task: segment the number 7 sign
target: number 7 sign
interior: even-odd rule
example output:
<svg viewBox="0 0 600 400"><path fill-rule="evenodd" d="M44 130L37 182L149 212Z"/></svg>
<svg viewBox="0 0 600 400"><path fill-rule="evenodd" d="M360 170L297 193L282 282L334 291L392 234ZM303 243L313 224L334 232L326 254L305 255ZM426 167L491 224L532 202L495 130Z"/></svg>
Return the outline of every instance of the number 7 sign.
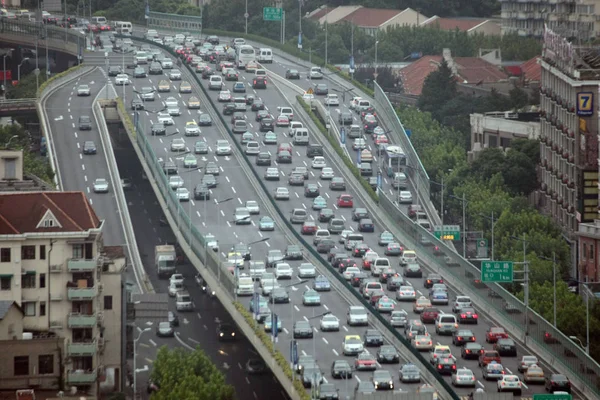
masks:
<svg viewBox="0 0 600 400"><path fill-rule="evenodd" d="M592 92L581 92L577 94L577 116L592 116L594 111L594 96Z"/></svg>

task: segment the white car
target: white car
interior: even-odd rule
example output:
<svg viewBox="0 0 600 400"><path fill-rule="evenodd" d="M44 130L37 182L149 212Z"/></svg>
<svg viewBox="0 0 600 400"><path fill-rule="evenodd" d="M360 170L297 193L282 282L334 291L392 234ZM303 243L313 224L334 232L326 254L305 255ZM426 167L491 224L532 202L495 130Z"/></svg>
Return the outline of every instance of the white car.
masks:
<svg viewBox="0 0 600 400"><path fill-rule="evenodd" d="M343 276L347 281L351 280L354 275L360 273L360 269L357 267L349 267L345 269L343 273Z"/></svg>
<svg viewBox="0 0 600 400"><path fill-rule="evenodd" d="M99 178L94 181L93 185L93 189L95 193L108 193L109 189L109 184L107 180L103 178Z"/></svg>
<svg viewBox="0 0 600 400"><path fill-rule="evenodd" d="M167 108L174 107L178 107L179 105L178 100L175 98L171 96L172 97L168 97L165 101L165 105Z"/></svg>
<svg viewBox="0 0 600 400"><path fill-rule="evenodd" d="M184 183L184 181L180 176L176 175L174 176L170 176L169 179L169 185L171 188L171 189L175 190L178 188L183 187Z"/></svg>
<svg viewBox="0 0 600 400"><path fill-rule="evenodd" d="M196 122L188 122L185 127L185 136L196 136L200 135L201 132L199 127Z"/></svg>
<svg viewBox="0 0 600 400"><path fill-rule="evenodd" d="M415 289L411 286L401 286L397 293L396 294L396 299L400 301L412 301L416 300L416 293Z"/></svg>
<svg viewBox="0 0 600 400"><path fill-rule="evenodd" d="M128 75L124 74L118 74L115 78L115 84L121 86L130 84L130 79L129 81Z"/></svg>
<svg viewBox="0 0 600 400"><path fill-rule="evenodd" d="M324 315L323 316L320 321L320 330L323 332L331 331L335 331L336 332L340 330L340 324L339 319L334 315L329 313Z"/></svg>
<svg viewBox="0 0 600 400"><path fill-rule="evenodd" d="M209 81L209 90L219 90L221 89L223 85L223 81L221 76L215 75L211 75Z"/></svg>
<svg viewBox="0 0 600 400"><path fill-rule="evenodd" d="M322 169L326 167L326 162L324 157L322 156L315 156L313 159L311 164L312 168L317 169Z"/></svg>
<svg viewBox="0 0 600 400"><path fill-rule="evenodd" d="M166 126L170 126L174 125L174 121L172 117L169 113L170 112L161 112L159 113L158 114L158 123L161 123Z"/></svg>
<svg viewBox="0 0 600 400"><path fill-rule="evenodd" d="M323 75L322 71L320 67L312 67L310 70L309 75L309 79L323 79Z"/></svg>
<svg viewBox="0 0 600 400"><path fill-rule="evenodd" d="M340 234L339 241L340 244L344 244L346 241L348 235L352 233L353 233L353 231L349 229L345 229L347 230L343 230Z"/></svg>
<svg viewBox="0 0 600 400"><path fill-rule="evenodd" d="M283 187L278 187L276 190L275 195L275 199L278 200L289 200L290 196L289 191L287 188Z"/></svg>
<svg viewBox="0 0 600 400"><path fill-rule="evenodd" d="M351 110L355 109L359 102L359 101L363 99L360 97L353 97L353 98L350 102L349 107Z"/></svg>
<svg viewBox="0 0 600 400"><path fill-rule="evenodd" d="M302 279L308 278L312 278L316 277L316 271L315 266L311 263L301 263L299 267L298 268L298 277Z"/></svg>
<svg viewBox="0 0 600 400"><path fill-rule="evenodd" d="M452 375L452 386L471 387L475 387L477 380L471 370L467 368L461 368L456 371L456 373Z"/></svg>
<svg viewBox="0 0 600 400"><path fill-rule="evenodd" d="M399 193L398 200L400 204L405 204L412 203L413 199L412 200L412 195L410 191L400 191Z"/></svg>
<svg viewBox="0 0 600 400"><path fill-rule="evenodd" d="M460 313L460 311L464 308L468 308L472 307L472 303L470 297L461 295L462 296L457 296L455 300L453 305L452 310L455 313Z"/></svg>
<svg viewBox="0 0 600 400"><path fill-rule="evenodd" d="M186 143L185 143L184 139L180 138L176 138L172 139L170 147L171 151L175 152L176 151L185 151L186 147Z"/></svg>
<svg viewBox="0 0 600 400"><path fill-rule="evenodd" d="M173 64L172 60L168 58L165 58L160 62L163 69L169 69L173 68Z"/></svg>
<svg viewBox="0 0 600 400"><path fill-rule="evenodd" d="M246 143L245 155L258 155L260 152L260 145L258 141L250 141Z"/></svg>
<svg viewBox="0 0 600 400"><path fill-rule="evenodd" d="M356 335L349 335L344 338L343 345L343 355L358 355L364 351L364 347L363 343L360 339L360 337Z"/></svg>
<svg viewBox="0 0 600 400"><path fill-rule="evenodd" d="M354 150L362 150L366 149L367 145L365 139L363 138L355 138L352 146Z"/></svg>
<svg viewBox="0 0 600 400"><path fill-rule="evenodd" d="M189 201L190 199L190 193L188 189L183 187L179 187L181 188L177 188L175 193L178 200L181 201Z"/></svg>
<svg viewBox="0 0 600 400"><path fill-rule="evenodd" d="M330 167L325 167L321 169L320 179L325 180L329 180L333 179L335 175L333 169Z"/></svg>
<svg viewBox="0 0 600 400"><path fill-rule="evenodd" d="M219 248L218 243L215 236L212 234L209 233L205 235L204 238L205 239L207 248L211 249L214 251L218 251Z"/></svg>
<svg viewBox="0 0 600 400"><path fill-rule="evenodd" d="M519 377L515 375L504 375L497 383L497 388L498 392L503 392L508 391L520 396L522 392L522 384Z"/></svg>
<svg viewBox="0 0 600 400"><path fill-rule="evenodd" d="M167 110L168 114L173 117L174 116L180 116L181 114L181 109L177 106L173 107L168 107Z"/></svg>
<svg viewBox="0 0 600 400"><path fill-rule="evenodd" d="M84 84L77 86L77 96L90 96L91 92L89 85L85 84Z"/></svg>
<svg viewBox="0 0 600 400"><path fill-rule="evenodd" d="M225 90L220 92L218 97L218 101L223 102L230 102L232 98L231 94L229 90Z"/></svg>
<svg viewBox="0 0 600 400"><path fill-rule="evenodd" d="M293 270L289 264L280 262L281 263L277 263L276 267L274 272L276 279L291 279L293 274Z"/></svg>
<svg viewBox="0 0 600 400"><path fill-rule="evenodd" d="M360 325L368 325L368 314L366 310L363 306L350 306L347 316L347 324L351 326Z"/></svg>
<svg viewBox="0 0 600 400"><path fill-rule="evenodd" d="M184 276L182 274L178 273L174 274L172 274L169 280L169 285L173 284L174 283L179 283L183 284L184 280Z"/></svg>
<svg viewBox="0 0 600 400"><path fill-rule="evenodd" d="M338 106L340 105L339 98L337 94L328 94L325 99L324 102L326 105L331 106Z"/></svg>
<svg viewBox="0 0 600 400"><path fill-rule="evenodd" d="M260 208L258 202L253 200L248 200L250 201L246 201L245 206L246 209L248 209L249 213L252 215L260 214Z"/></svg>
<svg viewBox="0 0 600 400"><path fill-rule="evenodd" d="M182 78L181 70L180 72L178 69L174 69L170 71L169 75L169 79L174 80L181 80ZM163 67L164 69L164 64Z"/></svg>
<svg viewBox="0 0 600 400"><path fill-rule="evenodd" d="M230 143L226 140L217 140L216 147L216 152L215 150L216 155L231 155L232 153L232 149Z"/></svg>

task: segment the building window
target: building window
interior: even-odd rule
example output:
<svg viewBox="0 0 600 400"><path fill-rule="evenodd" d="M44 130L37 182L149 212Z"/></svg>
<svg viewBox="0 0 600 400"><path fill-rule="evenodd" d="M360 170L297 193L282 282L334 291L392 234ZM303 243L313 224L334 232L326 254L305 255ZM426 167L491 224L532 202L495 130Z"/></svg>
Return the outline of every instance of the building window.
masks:
<svg viewBox="0 0 600 400"><path fill-rule="evenodd" d="M595 257L594 246L592 243L590 246L589 258L592 262L593 261Z"/></svg>
<svg viewBox="0 0 600 400"><path fill-rule="evenodd" d="M36 250L35 246L22 246L21 249L21 256L22 260L35 260L35 250Z"/></svg>
<svg viewBox="0 0 600 400"><path fill-rule="evenodd" d="M11 262L11 248L1 248L0 251L0 262Z"/></svg>
<svg viewBox="0 0 600 400"><path fill-rule="evenodd" d="M53 374L54 372L54 357L51 353L47 355L39 355L38 360L38 366L39 374Z"/></svg>
<svg viewBox="0 0 600 400"><path fill-rule="evenodd" d="M583 243L583 260L585 261L587 258L587 244L585 243Z"/></svg>
<svg viewBox="0 0 600 400"><path fill-rule="evenodd" d="M45 316L46 314L46 302L42 301L40 302L39 315L41 316Z"/></svg>
<svg viewBox="0 0 600 400"><path fill-rule="evenodd" d="M40 254L40 260L45 260L46 258L46 246L44 245L40 245L40 250L39 248Z"/></svg>
<svg viewBox="0 0 600 400"><path fill-rule="evenodd" d="M73 250L73 259L83 259L83 244L75 244L72 246Z"/></svg>
<svg viewBox="0 0 600 400"><path fill-rule="evenodd" d="M113 301L112 296L104 296L104 310L112 310L113 308Z"/></svg>
<svg viewBox="0 0 600 400"><path fill-rule="evenodd" d="M25 316L35 316L36 314L36 302L23 302L22 304L22 308Z"/></svg>
<svg viewBox="0 0 600 400"><path fill-rule="evenodd" d="M28 289L37 287L36 286L36 274L26 274L22 276L21 282L23 290L24 289Z"/></svg>
<svg viewBox="0 0 600 400"><path fill-rule="evenodd" d="M0 290L4 290L3 291L7 290L11 290L11 277L0 277Z"/></svg>
<svg viewBox="0 0 600 400"><path fill-rule="evenodd" d="M46 274L41 272L39 282L39 287L41 288L45 288L46 286Z"/></svg>
<svg viewBox="0 0 600 400"><path fill-rule="evenodd" d="M14 359L14 376L25 376L29 375L29 356L15 356Z"/></svg>

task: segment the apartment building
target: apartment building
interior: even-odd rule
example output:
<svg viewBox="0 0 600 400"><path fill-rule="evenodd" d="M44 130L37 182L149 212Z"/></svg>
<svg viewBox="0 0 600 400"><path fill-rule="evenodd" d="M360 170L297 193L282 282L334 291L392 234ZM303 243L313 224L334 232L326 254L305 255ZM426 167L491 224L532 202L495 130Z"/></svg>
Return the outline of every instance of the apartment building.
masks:
<svg viewBox="0 0 600 400"><path fill-rule="evenodd" d="M3 361L0 365L0 390L36 388L71 391L74 386L79 393L91 396L122 389L122 334L124 330L122 306L124 289L123 274L126 262L122 246L103 246L102 224L83 192L15 192L0 194L0 349Z"/></svg>
<svg viewBox="0 0 600 400"><path fill-rule="evenodd" d="M600 0L555 0L551 1L531 0L501 0L502 33L516 33L521 36L528 36L541 38L544 34L545 24L554 31L566 37L573 37L582 40L592 39L598 36L600 28L597 16L600 11Z"/></svg>
<svg viewBox="0 0 600 400"><path fill-rule="evenodd" d="M426 27L436 27L439 29L447 31L457 31L465 32L470 35L484 34L485 35L501 35L501 25L498 21L490 19L474 18L444 18L436 15L422 22L419 26Z"/></svg>
<svg viewBox="0 0 600 400"><path fill-rule="evenodd" d="M24 164L23 150L0 150L0 192L15 191L34 191L55 190L55 188L35 176L25 174L23 166Z"/></svg>
<svg viewBox="0 0 600 400"><path fill-rule="evenodd" d="M515 139L524 139L535 140L539 139L540 129L539 116L539 112L490 112L483 114L477 113L470 114L471 138L471 152L477 152L487 148L491 148L498 147L504 150L511 147L511 142Z"/></svg>
<svg viewBox="0 0 600 400"><path fill-rule="evenodd" d="M547 27L545 34L544 47L541 60L540 105L541 120L540 141L540 155L541 163L537 170L541 185L539 189L538 204L541 210L549 215L563 227L565 235L572 243L573 253L577 254L576 240L579 224L593 222L598 216L598 102L600 68L599 53L595 47L575 46Z"/></svg>

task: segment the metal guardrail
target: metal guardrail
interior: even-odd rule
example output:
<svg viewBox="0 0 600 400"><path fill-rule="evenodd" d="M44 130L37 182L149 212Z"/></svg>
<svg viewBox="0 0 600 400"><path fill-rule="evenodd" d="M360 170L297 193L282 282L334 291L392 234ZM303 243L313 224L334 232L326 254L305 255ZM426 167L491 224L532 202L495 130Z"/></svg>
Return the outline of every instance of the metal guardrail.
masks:
<svg viewBox="0 0 600 400"><path fill-rule="evenodd" d="M24 99L0 100L0 112L5 112L19 110L32 110L30 111L36 110L37 104L37 99L33 98L27 98Z"/></svg>
<svg viewBox="0 0 600 400"><path fill-rule="evenodd" d="M87 37L76 30L63 28L58 26L50 25L22 20L12 20L0 19L0 38L7 39L12 35L16 39L23 36L37 38L40 40L39 45L44 45L48 40L48 44L52 47L51 42L55 44L62 43L63 50L75 55L81 54L86 47ZM27 40L28 43L34 43L30 40Z"/></svg>

